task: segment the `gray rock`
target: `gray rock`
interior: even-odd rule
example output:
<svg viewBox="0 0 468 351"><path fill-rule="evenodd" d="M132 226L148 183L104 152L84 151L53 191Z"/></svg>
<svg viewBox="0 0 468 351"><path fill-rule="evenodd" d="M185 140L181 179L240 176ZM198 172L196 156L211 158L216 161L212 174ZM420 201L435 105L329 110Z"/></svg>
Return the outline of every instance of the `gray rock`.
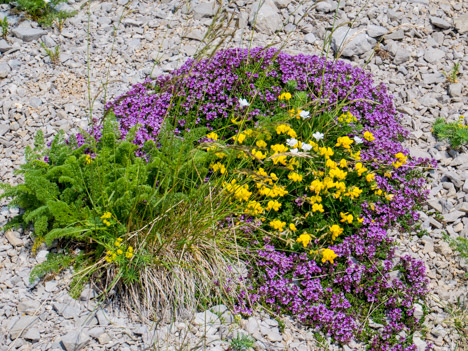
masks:
<svg viewBox="0 0 468 351"><path fill-rule="evenodd" d="M431 108L436 106L439 104L438 100L434 98L432 94L425 94L422 98L418 99L419 102L422 106Z"/></svg>
<svg viewBox="0 0 468 351"><path fill-rule="evenodd" d="M463 85L460 83L452 83L454 84L450 84L448 88L448 92L451 97L462 97L463 93L462 94Z"/></svg>
<svg viewBox="0 0 468 351"><path fill-rule="evenodd" d="M445 82L446 78L442 73L431 73L429 74L422 74L422 78L425 84L430 84L441 83Z"/></svg>
<svg viewBox="0 0 468 351"><path fill-rule="evenodd" d="M451 24L444 19L437 17L431 16L430 19L431 24L435 26L436 27L443 29L447 29L451 28Z"/></svg>
<svg viewBox="0 0 468 351"><path fill-rule="evenodd" d="M5 62L0 62L0 79L2 79L8 77L8 76L11 71L11 69L9 65Z"/></svg>
<svg viewBox="0 0 468 351"><path fill-rule="evenodd" d="M195 18L199 19L204 18L209 18L214 16L218 10L219 8L215 1L213 1L209 3L200 3L196 5L193 6L193 10L195 17Z"/></svg>
<svg viewBox="0 0 468 351"><path fill-rule="evenodd" d="M367 52L372 49L372 45L370 43L366 34L360 33L356 30L348 27L341 27L332 33L332 48L335 54L341 53L342 56L346 57L350 57L356 55L360 55Z"/></svg>
<svg viewBox="0 0 468 351"><path fill-rule="evenodd" d="M186 38L191 39L199 41L202 41L204 37L204 32L200 30L195 29L188 32L183 36Z"/></svg>
<svg viewBox="0 0 468 351"><path fill-rule="evenodd" d="M47 35L42 38L42 41L46 47L50 48L54 48L57 45L55 41L48 35Z"/></svg>
<svg viewBox="0 0 468 351"><path fill-rule="evenodd" d="M462 34L466 32L468 32L468 14L463 14L465 15L460 16L455 19L454 18L454 23L455 27L460 34Z"/></svg>
<svg viewBox="0 0 468 351"><path fill-rule="evenodd" d="M285 8L290 4L290 0L273 0L275 4L278 8Z"/></svg>
<svg viewBox="0 0 468 351"><path fill-rule="evenodd" d="M464 186L463 184L463 188L462 190L467 193L468 193L468 177L465 181Z"/></svg>
<svg viewBox="0 0 468 351"><path fill-rule="evenodd" d="M108 344L111 340L110 336L108 335L110 334L104 333L102 334L97 338L99 342L101 345Z"/></svg>
<svg viewBox="0 0 468 351"><path fill-rule="evenodd" d="M380 37L388 33L388 29L382 26L374 25L369 25L367 28L367 34L371 37L373 38Z"/></svg>
<svg viewBox="0 0 468 351"><path fill-rule="evenodd" d="M23 241L19 238L19 233L15 232L11 230L8 230L5 234L6 239L7 239L12 246L22 246L24 245Z"/></svg>
<svg viewBox="0 0 468 351"><path fill-rule="evenodd" d="M468 213L468 202L463 202L461 206L460 205L459 210L463 212Z"/></svg>
<svg viewBox="0 0 468 351"><path fill-rule="evenodd" d="M266 338L269 340L273 342L278 342L282 341L283 338L279 332L278 328L269 328L266 334Z"/></svg>
<svg viewBox="0 0 468 351"><path fill-rule="evenodd" d="M453 171L449 171L444 173L444 176L448 178L457 188L461 188L463 185L463 180L461 176L457 173Z"/></svg>
<svg viewBox="0 0 468 351"><path fill-rule="evenodd" d="M304 36L304 41L307 43L311 44L315 43L316 39L317 40L316 36L312 33L308 33L308 34Z"/></svg>
<svg viewBox="0 0 468 351"><path fill-rule="evenodd" d="M410 155L411 157L416 159L421 158L427 158L431 159L432 158L430 154L424 150L418 147L414 146L408 148L410 153Z"/></svg>
<svg viewBox="0 0 468 351"><path fill-rule="evenodd" d="M30 328L23 336L24 339L29 340L33 342L36 342L40 340L40 333L38 329L36 328Z"/></svg>
<svg viewBox="0 0 468 351"><path fill-rule="evenodd" d="M20 302L17 307L19 313L32 314L36 312L40 307L40 302L35 300L24 300Z"/></svg>
<svg viewBox="0 0 468 351"><path fill-rule="evenodd" d="M3 53L11 49L12 49L12 47L6 40L2 39L0 41L0 53Z"/></svg>
<svg viewBox="0 0 468 351"><path fill-rule="evenodd" d="M430 48L425 51L424 58L427 62L432 63L438 62L439 61L443 58L445 57L445 52L439 49L435 48Z"/></svg>
<svg viewBox="0 0 468 351"><path fill-rule="evenodd" d="M55 7L56 10L62 12L71 13L75 11L76 11L75 8L65 2L66 3L60 3L56 6Z"/></svg>
<svg viewBox="0 0 468 351"><path fill-rule="evenodd" d="M447 214L444 214L444 218L445 222L449 223L453 223L454 222L459 218L463 216L464 216L464 212L460 211L454 211Z"/></svg>
<svg viewBox="0 0 468 351"><path fill-rule="evenodd" d="M28 25L23 25L25 26L20 26L12 30L12 33L18 38L24 41L25 42L30 42L38 39L44 35L48 32L41 29L33 28L32 28Z"/></svg>
<svg viewBox="0 0 468 351"><path fill-rule="evenodd" d="M399 65L406 62L410 59L411 55L411 54L409 51L402 47L398 47L396 51L394 56L394 60L393 60L395 64Z"/></svg>
<svg viewBox="0 0 468 351"><path fill-rule="evenodd" d="M271 35L282 28L282 18L280 14L278 9L272 0L268 0L262 1L261 0L254 3L251 8L249 18L249 23L261 32Z"/></svg>
<svg viewBox="0 0 468 351"><path fill-rule="evenodd" d="M416 303L415 305L414 303L414 317L418 319L419 321L423 316L424 314L422 306L420 304Z"/></svg>
<svg viewBox="0 0 468 351"><path fill-rule="evenodd" d="M8 124L0 124L0 136L2 136L7 133L10 129L10 125Z"/></svg>
<svg viewBox="0 0 468 351"><path fill-rule="evenodd" d="M21 335L21 334L26 332L38 321L38 317L30 316L23 316L10 328L9 332L11 339L15 339Z"/></svg>
<svg viewBox="0 0 468 351"><path fill-rule="evenodd" d="M334 1L326 2L328 1L320 1L322 2L317 2L316 11L327 13L335 11L337 8L337 3Z"/></svg>
<svg viewBox="0 0 468 351"><path fill-rule="evenodd" d="M70 304L54 303L53 306L54 310L60 315L67 319L78 318L81 312L79 307L74 304Z"/></svg>
<svg viewBox="0 0 468 351"><path fill-rule="evenodd" d="M401 28L400 30L398 30L384 36L386 37L384 37L387 41L388 39L395 40L400 40L404 39L405 35L404 36L404 32Z"/></svg>
<svg viewBox="0 0 468 351"><path fill-rule="evenodd" d="M217 323L221 323L219 317L215 314L208 310L204 312L197 313L193 322L195 325L199 325L201 326L209 324Z"/></svg>
<svg viewBox="0 0 468 351"><path fill-rule="evenodd" d="M435 246L435 252L436 252L446 257L448 257L448 255L452 254L452 250L447 242L441 240L439 244Z"/></svg>
<svg viewBox="0 0 468 351"><path fill-rule="evenodd" d="M61 342L66 351L77 351L82 349L89 343L90 339L88 335L81 331L72 331L67 334L61 338Z"/></svg>
<svg viewBox="0 0 468 351"><path fill-rule="evenodd" d="M427 343L420 338L421 337L415 336L413 338L413 342L416 347L417 347L418 351L425 351L427 346Z"/></svg>

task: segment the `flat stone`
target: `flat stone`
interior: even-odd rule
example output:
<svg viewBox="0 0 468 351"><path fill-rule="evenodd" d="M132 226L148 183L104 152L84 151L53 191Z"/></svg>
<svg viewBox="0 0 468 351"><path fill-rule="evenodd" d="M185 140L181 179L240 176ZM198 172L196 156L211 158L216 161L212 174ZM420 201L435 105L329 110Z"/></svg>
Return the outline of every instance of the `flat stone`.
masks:
<svg viewBox="0 0 468 351"><path fill-rule="evenodd" d="M415 305L414 303L414 317L418 319L419 321L423 316L424 314L422 306L420 304L416 303Z"/></svg>
<svg viewBox="0 0 468 351"><path fill-rule="evenodd" d="M277 328L272 328L274 329L268 329L268 331L266 334L266 338L271 341L274 342L279 342L283 340L283 339Z"/></svg>
<svg viewBox="0 0 468 351"><path fill-rule="evenodd" d="M11 49L12 49L12 47L6 40L2 39L0 41L0 53L3 53Z"/></svg>
<svg viewBox="0 0 468 351"><path fill-rule="evenodd" d="M459 211L456 210L456 211L451 212L447 214L444 214L444 218L445 222L449 223L453 223L454 222L459 218L465 215L465 212Z"/></svg>
<svg viewBox="0 0 468 351"><path fill-rule="evenodd" d="M432 16L430 19L431 24L435 26L436 27L443 29L447 29L451 28L451 24L447 21L444 19L437 17Z"/></svg>
<svg viewBox="0 0 468 351"><path fill-rule="evenodd" d="M23 336L24 339L29 340L33 342L36 342L40 340L40 333L38 329L36 328L30 328Z"/></svg>
<svg viewBox="0 0 468 351"><path fill-rule="evenodd" d="M341 27L332 33L332 48L335 54L341 53L342 56L346 57L350 57L356 55L360 55L365 53L372 49L372 46L369 41L367 35L363 33L358 33L357 29L352 29L348 27Z"/></svg>
<svg viewBox="0 0 468 351"><path fill-rule="evenodd" d="M369 25L367 28L367 34L371 37L373 38L380 37L388 33L388 29L382 26L374 25Z"/></svg>
<svg viewBox="0 0 468 351"><path fill-rule="evenodd" d="M48 32L41 29L33 28L32 28L28 26L20 26L12 30L12 33L18 38L24 41L25 42L30 42L36 40L40 38Z"/></svg>
<svg viewBox="0 0 468 351"><path fill-rule="evenodd" d="M215 314L208 310L204 312L197 313L193 322L195 325L199 325L201 326L209 324L218 323L220 323L219 317Z"/></svg>
<svg viewBox="0 0 468 351"><path fill-rule="evenodd" d="M5 234L6 239L7 239L12 246L16 246L16 247L25 245L24 244L23 242L19 237L19 233L16 232L11 230L8 230Z"/></svg>
<svg viewBox="0 0 468 351"><path fill-rule="evenodd" d="M384 36L386 37L384 37L387 41L388 39L395 40L400 40L404 39L405 35L404 36L404 32L401 28L400 30L398 30Z"/></svg>
<svg viewBox="0 0 468 351"><path fill-rule="evenodd" d="M249 23L259 31L266 34L270 35L281 29L283 25L282 18L280 14L278 9L275 4L272 0L267 0L263 1L258 1L253 4L250 11L249 19Z"/></svg>
<svg viewBox="0 0 468 351"><path fill-rule="evenodd" d="M425 51L424 58L427 62L431 63L435 63L440 61L441 59L445 57L445 52L439 49L435 48L430 48Z"/></svg>
<svg viewBox="0 0 468 351"><path fill-rule="evenodd" d="M463 87L464 86L460 83L451 83L448 88L448 92L451 97L462 97L463 95L463 91L462 93Z"/></svg>
<svg viewBox="0 0 468 351"><path fill-rule="evenodd" d="M23 316L11 327L9 332L11 339L15 339L21 335L21 334L26 332L38 321L38 317L30 316Z"/></svg>
<svg viewBox="0 0 468 351"><path fill-rule="evenodd" d="M448 255L452 254L452 250L447 242L441 240L439 244L435 246L435 252L436 252L446 257L448 257Z"/></svg>
<svg viewBox="0 0 468 351"><path fill-rule="evenodd" d="M40 307L40 302L35 300L24 300L20 302L19 301L17 308L17 309L19 313L32 314L36 312Z"/></svg>
<svg viewBox="0 0 468 351"><path fill-rule="evenodd" d="M463 181L464 179L457 173L453 171L448 171L450 172L446 172L442 175L446 176L455 187L460 188L463 186Z"/></svg>
<svg viewBox="0 0 468 351"><path fill-rule="evenodd" d="M460 34L462 34L466 32L468 32L468 13L454 19L454 23L455 27Z"/></svg>
<svg viewBox="0 0 468 351"><path fill-rule="evenodd" d="M54 310L60 315L67 319L69 319L78 318L81 312L81 310L73 304L54 303L53 306Z"/></svg>
<svg viewBox="0 0 468 351"><path fill-rule="evenodd" d="M196 19L207 18L213 17L215 15L219 8L219 7L214 1L210 3L200 3L194 6L193 7L193 11Z"/></svg>
<svg viewBox="0 0 468 351"><path fill-rule="evenodd" d="M432 73L428 74L422 74L423 83L428 84L442 83L446 81L446 77L441 73Z"/></svg>
<svg viewBox="0 0 468 351"><path fill-rule="evenodd" d="M11 71L11 67L5 62L0 62L0 79L4 79L4 78L8 77Z"/></svg>
<svg viewBox="0 0 468 351"><path fill-rule="evenodd" d="M411 55L410 51L409 51L402 47L398 47L394 56L393 62L398 65L399 65L406 62L410 59Z"/></svg>
<svg viewBox="0 0 468 351"><path fill-rule="evenodd" d="M463 202L461 206L459 207L459 211L461 211L467 213L468 213L468 202Z"/></svg>
<svg viewBox="0 0 468 351"><path fill-rule="evenodd" d="M88 344L90 340L89 336L81 331L72 331L67 334L61 338L61 342L66 351L78 351L82 349Z"/></svg>
<svg viewBox="0 0 468 351"><path fill-rule="evenodd" d="M415 336L413 338L413 342L415 346L416 346L418 351L425 351L427 346L427 343L420 338L421 337Z"/></svg>
<svg viewBox="0 0 468 351"><path fill-rule="evenodd" d="M409 147L410 155L412 158L416 159L421 158L426 159L426 158L430 159L432 158L430 154L424 150L418 147Z"/></svg>

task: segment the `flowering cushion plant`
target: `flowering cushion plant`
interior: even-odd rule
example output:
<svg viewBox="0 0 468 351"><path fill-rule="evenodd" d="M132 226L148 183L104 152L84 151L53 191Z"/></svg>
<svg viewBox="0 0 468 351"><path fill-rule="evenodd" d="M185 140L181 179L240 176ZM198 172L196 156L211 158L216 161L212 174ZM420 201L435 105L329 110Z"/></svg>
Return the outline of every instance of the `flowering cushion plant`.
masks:
<svg viewBox="0 0 468 351"><path fill-rule="evenodd" d="M293 314L302 321L323 330L340 342L347 342L353 338L369 340L369 348L376 350L414 350L410 336L418 322L413 316L414 303L427 292L423 264L409 257L396 257L387 230L400 224L407 225L417 221L416 210L427 194L422 190L425 182L417 167L430 165L430 160L412 160L399 141L408 134L399 124L392 101L383 84L375 86L370 75L341 61L331 62L319 57L302 55L293 56L270 49L255 48L251 50L234 49L217 52L213 57L197 62L190 60L178 70L153 82L146 81L107 106L119 117L123 134L132 126L139 125L139 142L158 137L159 129L164 122L172 122L176 134L183 137L185 131L195 126L205 126L213 131L200 140L204 148L214 155L210 179L235 173L236 177L222 186L237 205L237 215L242 219L248 218L256 233L258 260L249 276L251 285L240 293L238 311L250 314L254 303L261 302L273 311ZM370 317L383 326L376 330L368 327Z"/></svg>

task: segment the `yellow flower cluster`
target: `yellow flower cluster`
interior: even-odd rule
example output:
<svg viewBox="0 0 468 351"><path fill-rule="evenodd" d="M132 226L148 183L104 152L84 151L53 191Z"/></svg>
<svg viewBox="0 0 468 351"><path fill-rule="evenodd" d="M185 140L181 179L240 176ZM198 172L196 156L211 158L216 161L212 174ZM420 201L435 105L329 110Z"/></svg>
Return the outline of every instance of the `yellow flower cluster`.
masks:
<svg viewBox="0 0 468 351"><path fill-rule="evenodd" d="M215 141L219 140L218 139L218 134L214 132L210 132L212 133L209 133L206 137Z"/></svg>
<svg viewBox="0 0 468 351"><path fill-rule="evenodd" d="M345 137L338 137L337 142L335 146L341 146L346 149L350 149L351 145L354 141L347 136L343 136Z"/></svg>
<svg viewBox="0 0 468 351"><path fill-rule="evenodd" d="M281 94L278 97L279 100L289 100L293 97L292 96L289 92L285 92Z"/></svg>
<svg viewBox="0 0 468 351"><path fill-rule="evenodd" d="M122 243L123 239L122 238L118 238L114 243L114 249L112 250L108 250L106 253L105 260L110 263L117 260L116 259L120 256L124 256L123 255L128 259L130 259L134 254L133 255L134 250L132 246L128 246L126 250L123 248Z"/></svg>
<svg viewBox="0 0 468 351"><path fill-rule="evenodd" d="M88 154L86 154L85 159L85 164L90 164L92 161L92 157Z"/></svg>
<svg viewBox="0 0 468 351"><path fill-rule="evenodd" d="M371 132L367 131L364 133L364 137L367 141L371 141L375 140L375 138Z"/></svg>
<svg viewBox="0 0 468 351"><path fill-rule="evenodd" d="M289 125L285 124L281 124L276 127L276 132L278 135L285 134L291 137L292 138L296 138L297 136L297 134Z"/></svg>
<svg viewBox="0 0 468 351"><path fill-rule="evenodd" d="M327 248L322 251L322 263L324 263L328 261L332 264L334 263L334 260L337 256L333 250Z"/></svg>
<svg viewBox="0 0 468 351"><path fill-rule="evenodd" d="M311 236L305 232L298 237L297 242L302 243L304 248L306 248L310 242L311 240Z"/></svg>
<svg viewBox="0 0 468 351"><path fill-rule="evenodd" d="M339 122L343 122L349 124L357 121L356 117L352 115L348 110L347 112L339 116L338 119Z"/></svg>
<svg viewBox="0 0 468 351"><path fill-rule="evenodd" d="M110 226L111 224L112 223L108 220L112 217L112 214L110 212L106 212L100 217L102 222L107 226Z"/></svg>
<svg viewBox="0 0 468 351"><path fill-rule="evenodd" d="M407 163L407 156L401 153L397 153L396 155L395 153L395 157L398 161L397 162L393 162L392 164L396 169Z"/></svg>
<svg viewBox="0 0 468 351"><path fill-rule="evenodd" d="M339 235L343 233L344 229L342 228L338 225L335 224L330 227L330 232L332 235L332 240L336 240L336 239Z"/></svg>
<svg viewBox="0 0 468 351"><path fill-rule="evenodd" d="M221 174L225 174L226 170L225 166L219 162L215 163L210 165L211 169L213 169L214 172L218 172L218 170Z"/></svg>
<svg viewBox="0 0 468 351"><path fill-rule="evenodd" d="M283 231L284 227L285 225L286 227L286 222L284 222L276 219L274 220L273 220L269 223L272 228L281 232Z"/></svg>
<svg viewBox="0 0 468 351"><path fill-rule="evenodd" d="M240 185L236 184L236 179L234 179L229 183L224 182L223 185L224 189L229 193L233 194L236 199L240 201L248 201L252 194L253 193L248 190L249 188L248 184Z"/></svg>

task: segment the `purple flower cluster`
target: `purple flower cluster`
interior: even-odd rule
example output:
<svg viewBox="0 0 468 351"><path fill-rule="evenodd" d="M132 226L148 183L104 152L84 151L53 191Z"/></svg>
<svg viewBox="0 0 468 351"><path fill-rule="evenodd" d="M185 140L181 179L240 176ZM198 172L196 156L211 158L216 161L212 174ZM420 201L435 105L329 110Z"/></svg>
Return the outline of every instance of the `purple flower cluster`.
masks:
<svg viewBox="0 0 468 351"><path fill-rule="evenodd" d="M386 231L403 219L411 221L418 220L415 210L428 194L423 191L424 177L413 172L416 166L429 165L431 161L418 159L410 161L393 171L390 178L375 176L379 188L394 195L390 203L363 204L363 228L330 248L338 255L337 263L320 265L303 255L283 252L267 239L264 246L258 252L258 259L250 276L252 283L247 289L240 292L238 311L249 315L255 303L265 303L274 311L292 314L303 322L327 333L340 342L345 342L362 336L366 328L365 318L377 310L386 316L381 321L382 329L370 336L370 350L416 350L410 341L405 338L418 323L413 316L413 307L416 300L423 298L427 291L427 281L422 263L409 257L396 258L393 254L393 244ZM270 48L222 50L210 58L199 61L190 60L179 69L153 82L147 80L107 105L119 119L123 138L132 128L137 127L135 143L141 146L146 140L156 140L164 123L170 123L178 135L191 128L206 127L211 130L222 128L230 120L241 116L240 98L246 98L251 104L246 121L255 122L256 116L274 111L279 95L289 81L294 81L299 91L306 91L313 105L329 111L350 111L364 127L374 135L373 147L362 149L362 160L376 169L393 164L397 153L408 154L399 141L399 137L408 135L399 123L392 99L383 84L375 86L370 74L341 61L331 62L322 57L303 55L292 56ZM304 199L296 198L296 203L300 207Z"/></svg>

